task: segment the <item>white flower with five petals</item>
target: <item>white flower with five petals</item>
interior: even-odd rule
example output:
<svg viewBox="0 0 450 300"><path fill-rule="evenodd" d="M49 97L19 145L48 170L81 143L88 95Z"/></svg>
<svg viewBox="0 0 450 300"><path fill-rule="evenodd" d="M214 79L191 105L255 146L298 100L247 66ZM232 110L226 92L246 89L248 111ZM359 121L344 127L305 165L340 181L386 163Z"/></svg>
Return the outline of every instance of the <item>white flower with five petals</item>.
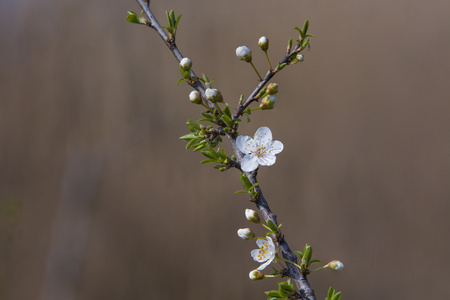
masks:
<svg viewBox="0 0 450 300"><path fill-rule="evenodd" d="M271 130L267 127L261 127L256 132L253 138L246 136L238 136L236 140L236 145L239 150L245 154L241 162L241 169L245 172L250 172L256 169L259 165L270 166L274 164L276 160L275 154L279 153L283 150L284 146L280 141L273 141Z"/></svg>
<svg viewBox="0 0 450 300"><path fill-rule="evenodd" d="M266 237L266 240L257 239L256 243L259 248L251 251L251 255L256 262L263 263L263 264L258 267L257 270L261 271L262 270L268 266L275 258L276 251L276 247L271 237Z"/></svg>

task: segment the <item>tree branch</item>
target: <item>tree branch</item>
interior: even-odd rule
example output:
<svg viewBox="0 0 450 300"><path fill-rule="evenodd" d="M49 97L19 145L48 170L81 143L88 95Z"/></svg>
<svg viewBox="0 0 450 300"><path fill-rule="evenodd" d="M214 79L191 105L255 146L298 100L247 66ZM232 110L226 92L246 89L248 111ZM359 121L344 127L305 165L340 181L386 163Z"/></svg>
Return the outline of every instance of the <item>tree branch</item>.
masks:
<svg viewBox="0 0 450 300"><path fill-rule="evenodd" d="M144 0L136 0L140 5L149 19L150 23L148 26L154 29L163 40L175 57L179 63L183 57L175 43L166 33L159 24L149 7L149 3ZM293 264L287 263L290 278L292 279L301 299L310 300L316 300L314 293L306 277L307 274L301 272L298 267L294 266ZM268 82L278 71L278 66L275 70L271 70L266 76L258 85L244 103L240 104L233 115L233 119L237 119L252 102L258 100L257 95ZM259 193L255 203L258 209L261 213L264 220L270 220L278 226L277 217L270 209L268 203L265 198L259 185L254 188ZM281 254L287 260L297 263L297 256L290 250L289 246L280 230L277 240ZM201 93L204 103L213 110L217 107L215 104L207 100L204 93L205 89L199 80L194 81L196 82L187 83ZM233 151L237 159L235 164L239 164L244 155L236 146L236 134L228 134L227 137L233 149ZM303 50L298 43L293 50L287 54L281 63L287 63L289 58L293 55ZM251 172L243 172L252 184L257 183L256 176L256 171ZM191 75L196 79L195 73L191 70Z"/></svg>

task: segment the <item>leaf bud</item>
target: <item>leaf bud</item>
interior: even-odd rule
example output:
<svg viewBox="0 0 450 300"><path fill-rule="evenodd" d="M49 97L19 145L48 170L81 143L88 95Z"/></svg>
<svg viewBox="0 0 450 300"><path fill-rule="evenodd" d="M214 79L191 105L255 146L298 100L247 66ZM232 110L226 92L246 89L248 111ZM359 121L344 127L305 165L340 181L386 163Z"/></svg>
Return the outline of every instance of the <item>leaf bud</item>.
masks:
<svg viewBox="0 0 450 300"><path fill-rule="evenodd" d="M259 39L258 44L261 48L263 51L267 51L269 47L269 40L264 36L263 36Z"/></svg>
<svg viewBox="0 0 450 300"><path fill-rule="evenodd" d="M192 62L189 58L185 57L180 61L180 65L183 70L188 71L190 70L192 66Z"/></svg>
<svg viewBox="0 0 450 300"><path fill-rule="evenodd" d="M267 86L266 90L267 94L272 95L276 95L274 94L278 93L278 84L276 83L271 83Z"/></svg>
<svg viewBox="0 0 450 300"><path fill-rule="evenodd" d="M189 94L189 98L192 103L197 104L201 104L202 102L202 100L199 92L195 90L193 91Z"/></svg>
<svg viewBox="0 0 450 300"><path fill-rule="evenodd" d="M255 211L251 209L247 209L246 208L245 213L247 220L248 220L254 223L260 223L260 218L256 211Z"/></svg>
<svg viewBox="0 0 450 300"><path fill-rule="evenodd" d="M341 262L337 260L334 260L330 262L325 266L330 268L331 268L331 269L339 271L339 270L343 270L344 266L345 265Z"/></svg>
<svg viewBox="0 0 450 300"><path fill-rule="evenodd" d="M221 93L218 89L208 88L205 92L206 98L210 101L214 103L221 102L223 101L223 97Z"/></svg>
<svg viewBox="0 0 450 300"><path fill-rule="evenodd" d="M241 60L243 60L247 62L251 62L252 60L252 53L249 49L249 48L245 46L241 46L237 48L236 49L236 56Z"/></svg>
<svg viewBox="0 0 450 300"><path fill-rule="evenodd" d="M276 101L276 96L272 95L266 95L261 101L260 108L263 110L273 109L274 105Z"/></svg>
<svg viewBox="0 0 450 300"><path fill-rule="evenodd" d="M264 279L265 275L260 271L258 270L254 270L249 273L249 278L252 280L260 280Z"/></svg>
<svg viewBox="0 0 450 300"><path fill-rule="evenodd" d="M242 228L238 230L237 233L239 237L245 240L250 240L254 238L255 236L255 234L248 228Z"/></svg>

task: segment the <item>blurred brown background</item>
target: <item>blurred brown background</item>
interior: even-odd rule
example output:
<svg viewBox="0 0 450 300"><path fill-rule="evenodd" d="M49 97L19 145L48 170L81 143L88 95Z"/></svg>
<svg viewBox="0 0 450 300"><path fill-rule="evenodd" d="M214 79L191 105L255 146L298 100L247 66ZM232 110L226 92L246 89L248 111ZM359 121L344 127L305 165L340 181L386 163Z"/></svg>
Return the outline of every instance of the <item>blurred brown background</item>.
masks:
<svg viewBox="0 0 450 300"><path fill-rule="evenodd" d="M249 254L256 244L238 239L236 229L250 226L244 218L244 209L252 206L244 195L233 195L241 186L235 169L222 174L208 165L200 165L201 155L184 150L185 143L177 139L188 131L184 120L199 118L198 107L188 102L189 87L176 85L179 75L176 62L153 30L125 22L127 10L140 11L135 1L3 0L0 4L0 299L14 300L223 299L265 299L264 291L276 287L275 280L249 281L248 272L256 267ZM183 14L177 39L182 53L194 61L194 71L216 78L215 87L220 89L229 103L236 103L241 92L247 96L257 83L251 67L235 58L235 47L246 44L253 50L255 65L265 74L265 60L256 43L263 34L271 40L270 55L274 63L282 57L289 37L297 36L292 26L302 26L305 19L311 20L310 32L316 35L303 63L287 68L275 79L281 90L274 110L257 112L250 123L241 125L241 134L252 135L259 126L269 126L285 147L274 167L261 169L259 180L292 248L300 251L307 242L313 245L316 257L326 262L337 258L346 264L343 272L322 271L309 277L318 299L323 299L330 284L344 293L343 299L450 299L449 283L450 116L450 22L448 1L388 0L373 1L343 0L152 1L152 9L165 25L164 11L172 9Z"/></svg>

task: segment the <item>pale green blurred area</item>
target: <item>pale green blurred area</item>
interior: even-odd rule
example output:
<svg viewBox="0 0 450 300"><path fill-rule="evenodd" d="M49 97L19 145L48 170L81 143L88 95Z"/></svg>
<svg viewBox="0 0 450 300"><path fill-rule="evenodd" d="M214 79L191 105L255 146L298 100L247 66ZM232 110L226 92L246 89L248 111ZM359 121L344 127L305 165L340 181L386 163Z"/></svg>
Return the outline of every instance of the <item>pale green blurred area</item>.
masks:
<svg viewBox="0 0 450 300"><path fill-rule="evenodd" d="M140 11L136 1L2 0L0 8L0 299L15 300L265 299L264 291L276 288L276 280L250 281L247 273L258 266L248 254L257 244L240 240L235 233L239 227L252 227L259 235L264 233L244 220L244 209L253 207L244 195L233 195L241 188L236 169L221 174L209 165L200 165L201 155L184 150L185 143L177 139L188 131L184 120L200 118L198 107L188 102L189 88L185 85L175 86L180 74L175 60L152 29L126 23L127 10ZM259 126L268 126L285 147L274 166L259 169L260 183L292 249L301 250L307 242L313 246L315 258L328 262L337 258L346 264L343 272L321 271L309 277L318 299L323 299L330 284L344 293L343 299L450 299L449 283L450 139L450 22L448 1L388 0L372 1L362 0L152 1L152 7L163 25L165 21L164 11L172 9L183 14L176 39L182 53L192 59L196 74L206 73L231 105L236 104L240 94L248 95L258 82L250 66L234 57L235 47L245 44L253 50L254 63L263 74L267 68L263 53L256 47L259 36L266 35L270 40L270 56L274 64L283 57L288 38L297 36L293 28L310 19L310 32L315 35L310 52L305 52L305 61L282 71L274 80L281 86L275 110L254 113L251 124L243 123L239 132L251 136Z"/></svg>

